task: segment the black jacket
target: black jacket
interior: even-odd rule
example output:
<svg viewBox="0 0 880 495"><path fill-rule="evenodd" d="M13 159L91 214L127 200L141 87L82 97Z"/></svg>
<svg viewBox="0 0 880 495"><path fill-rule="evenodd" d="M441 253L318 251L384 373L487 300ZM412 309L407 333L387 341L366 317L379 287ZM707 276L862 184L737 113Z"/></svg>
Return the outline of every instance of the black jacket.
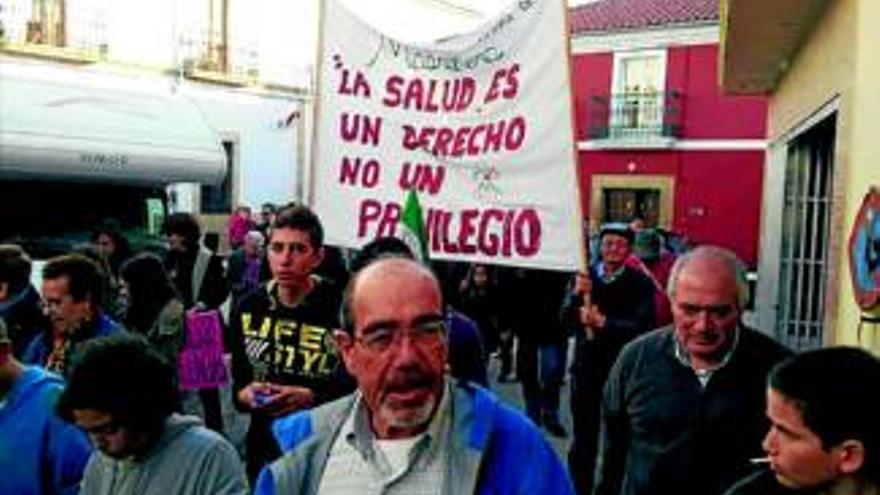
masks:
<svg viewBox="0 0 880 495"><path fill-rule="evenodd" d="M338 321L341 293L331 281L315 276L315 287L296 307L283 306L278 300L276 284L271 281L245 296L230 315L230 332L234 394L255 380L306 387L314 393L314 407L352 392L355 387L354 381L348 374L334 344L332 332L340 326ZM279 456L280 452L270 430L272 418L259 411L252 411L250 427L246 437L248 474L253 479L262 467Z"/></svg>
<svg viewBox="0 0 880 495"><path fill-rule="evenodd" d="M650 494L717 495L753 469L748 458L763 456L761 444L769 425L765 415L766 377L772 366L791 352L771 339L751 329L741 327L738 342L729 363L714 372L704 388L693 371L676 357L674 329L670 326L659 329L636 339L623 349L607 380L602 406L602 423L595 483L595 495L645 495Z"/></svg>

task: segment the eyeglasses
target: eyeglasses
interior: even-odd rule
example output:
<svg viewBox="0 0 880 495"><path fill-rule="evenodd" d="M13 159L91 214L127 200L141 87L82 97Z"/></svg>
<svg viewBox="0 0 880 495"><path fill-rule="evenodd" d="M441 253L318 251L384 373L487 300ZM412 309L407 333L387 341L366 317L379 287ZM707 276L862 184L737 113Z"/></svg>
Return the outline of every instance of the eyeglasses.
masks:
<svg viewBox="0 0 880 495"><path fill-rule="evenodd" d="M384 353L404 339L403 335L408 335L412 345L422 348L432 347L441 343L446 335L446 323L442 320L431 320L414 325L408 330L399 328L379 327L371 329L362 335L353 338L371 352L378 353Z"/></svg>
<svg viewBox="0 0 880 495"><path fill-rule="evenodd" d="M84 427L80 426L80 429L90 436L111 435L115 434L119 432L123 429L122 425L115 421L110 421L104 424L96 426L88 427Z"/></svg>

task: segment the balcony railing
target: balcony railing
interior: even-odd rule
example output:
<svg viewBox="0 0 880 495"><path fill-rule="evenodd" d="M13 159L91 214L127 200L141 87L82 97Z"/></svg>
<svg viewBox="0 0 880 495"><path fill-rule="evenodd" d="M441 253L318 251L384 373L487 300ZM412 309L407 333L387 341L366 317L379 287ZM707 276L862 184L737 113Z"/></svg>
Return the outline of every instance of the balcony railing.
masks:
<svg viewBox="0 0 880 495"><path fill-rule="evenodd" d="M10 0L0 3L0 50L9 53L63 60L74 62L92 62L106 57L108 48L107 39L106 10L91 6L80 6L74 11L68 11L65 0L44 0L37 2L30 0Z"/></svg>
<svg viewBox="0 0 880 495"><path fill-rule="evenodd" d="M194 79L208 80L215 82L233 84L248 84L256 82L259 75L259 54L256 43L232 38L226 38L219 33L203 32L188 32L180 37L180 45L183 55L183 70L185 76Z"/></svg>
<svg viewBox="0 0 880 495"><path fill-rule="evenodd" d="M632 93L616 93L609 95L595 95L589 98L587 112L588 122L587 131L589 139L642 142L660 139L673 139L681 136L681 92L634 92Z"/></svg>

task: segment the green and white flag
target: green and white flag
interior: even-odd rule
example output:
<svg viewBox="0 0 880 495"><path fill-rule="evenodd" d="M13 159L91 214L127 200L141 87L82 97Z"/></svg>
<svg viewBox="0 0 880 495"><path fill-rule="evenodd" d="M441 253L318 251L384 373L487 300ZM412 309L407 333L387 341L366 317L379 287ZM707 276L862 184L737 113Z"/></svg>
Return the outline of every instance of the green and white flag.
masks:
<svg viewBox="0 0 880 495"><path fill-rule="evenodd" d="M410 248L419 259L424 262L429 260L428 240L421 207L415 189L410 189L407 194L404 208L401 216L398 235Z"/></svg>

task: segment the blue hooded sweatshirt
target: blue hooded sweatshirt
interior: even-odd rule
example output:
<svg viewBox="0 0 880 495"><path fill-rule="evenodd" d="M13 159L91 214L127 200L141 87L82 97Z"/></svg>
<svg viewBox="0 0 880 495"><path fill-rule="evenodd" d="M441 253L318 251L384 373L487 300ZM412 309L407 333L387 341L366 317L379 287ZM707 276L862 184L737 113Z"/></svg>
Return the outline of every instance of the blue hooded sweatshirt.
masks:
<svg viewBox="0 0 880 495"><path fill-rule="evenodd" d="M0 495L11 495L78 494L79 483L92 450L89 440L82 431L58 418L54 413L55 403L64 386L61 378L38 367L28 366L16 381L4 400L0 401L0 473L4 474L0 487Z"/></svg>

